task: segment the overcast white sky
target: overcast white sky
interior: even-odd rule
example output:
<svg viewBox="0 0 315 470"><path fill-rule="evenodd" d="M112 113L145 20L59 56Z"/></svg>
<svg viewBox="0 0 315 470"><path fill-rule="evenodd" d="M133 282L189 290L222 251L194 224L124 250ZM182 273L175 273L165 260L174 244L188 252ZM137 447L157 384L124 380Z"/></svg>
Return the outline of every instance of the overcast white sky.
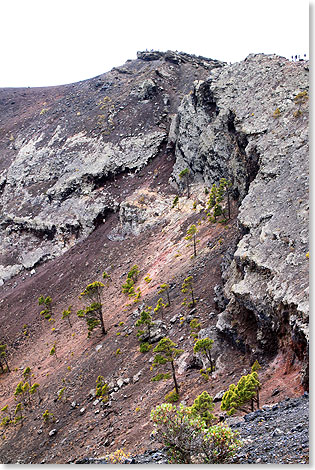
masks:
<svg viewBox="0 0 315 470"><path fill-rule="evenodd" d="M0 30L1 60L0 87L45 86L69 83L93 77L122 64L128 59L136 59L136 51L145 49L178 50L230 62L242 61L249 53L275 53L289 58L294 54L309 55L308 44L309 25L308 18L310 1L301 0L127 0L0 0L1 26Z"/></svg>

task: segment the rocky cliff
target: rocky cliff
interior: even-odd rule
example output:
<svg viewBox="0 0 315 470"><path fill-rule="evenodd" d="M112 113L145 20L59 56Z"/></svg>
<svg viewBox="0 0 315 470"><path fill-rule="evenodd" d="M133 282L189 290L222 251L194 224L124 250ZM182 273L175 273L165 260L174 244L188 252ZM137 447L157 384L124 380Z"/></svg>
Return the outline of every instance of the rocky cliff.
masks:
<svg viewBox="0 0 315 470"><path fill-rule="evenodd" d="M274 55L250 55L242 62L229 65L212 59L175 52L139 51L137 58L94 79L59 87L31 89L0 89L0 341L7 343L12 373L0 375L0 406L7 404L26 364L31 367L42 389L43 403L29 417L17 442L13 429L0 454L1 462L12 463L20 451L22 463L66 463L94 452L94 456L124 445L139 453L149 445L149 415L151 407L162 401L168 386L150 384L150 358L140 353L134 325L144 304L156 305L158 284L169 281L172 305L157 322L155 340L167 333L184 351L177 363L181 384L181 399L188 402L204 389L199 373L200 359L193 355L189 326L192 317L201 322L200 337L211 335L216 371L207 387L218 396L258 359L262 366L262 404L299 394L308 387L308 73L308 61L292 62ZM100 278L104 270L109 271L113 280L103 297L107 335L87 339L84 325L77 319L71 331L57 316L71 304L74 311L82 307L78 298L86 284ZM207 191L223 177L231 181L231 220L212 224L206 217ZM140 266L139 287L142 296L139 308L121 294L121 285L132 264ZM188 275L194 276L198 308L186 312L181 295L181 284ZM56 323L52 329L39 315L37 301L39 295L52 295ZM100 406L91 392L100 373L111 384L109 405ZM198 226L198 257L192 257L184 235L191 224ZM59 416L54 434L46 435L40 416L47 408ZM186 186L178 174L188 167L192 197L186 198ZM66 382L68 399L58 402L55 393ZM46 348L55 341L59 358L50 358ZM172 207L174 196L179 195L179 205ZM99 433L101 421L105 436ZM144 281L147 274L153 282Z"/></svg>
<svg viewBox="0 0 315 470"><path fill-rule="evenodd" d="M170 138L175 148L176 159L173 176L179 182L178 173L188 166L196 180L201 180L210 185L221 177L228 177L233 184L233 191L241 201L238 220L243 233L233 257L233 261L225 273L225 296L230 302L220 316L217 326L220 331L230 334L233 340L241 340L245 349L252 341L244 331L244 322L254 325L257 348L273 353L280 346L290 346L300 359L307 357L308 331L308 222L309 198L308 135L308 66L303 63L295 64L277 56L251 55L244 62L212 70L209 78L204 81L195 82L192 92L182 100Z"/></svg>

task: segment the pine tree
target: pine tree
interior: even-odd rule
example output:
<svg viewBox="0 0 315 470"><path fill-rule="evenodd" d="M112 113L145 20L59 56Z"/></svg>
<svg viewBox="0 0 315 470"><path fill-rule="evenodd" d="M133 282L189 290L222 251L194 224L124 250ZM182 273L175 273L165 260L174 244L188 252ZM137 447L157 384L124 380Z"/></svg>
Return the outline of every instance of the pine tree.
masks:
<svg viewBox="0 0 315 470"><path fill-rule="evenodd" d="M208 337L201 339L199 339L195 344L193 350L194 353L199 353L207 358L210 363L210 375L214 369L214 365L213 360L211 354L211 350L213 346L214 340L210 339Z"/></svg>
<svg viewBox="0 0 315 470"><path fill-rule="evenodd" d="M192 224L187 230L187 233L185 239L185 240L189 240L193 239L194 256L196 257L197 256L196 247L196 235L198 231L196 225Z"/></svg>
<svg viewBox="0 0 315 470"><path fill-rule="evenodd" d="M10 369L7 361L6 354L7 345L5 344L0 344L0 368L2 373L3 373L5 369L3 368L6 366L8 372L10 372Z"/></svg>
<svg viewBox="0 0 315 470"><path fill-rule="evenodd" d="M23 372L23 376L26 381L29 381L29 385L31 386L31 376L32 374L31 369L28 365L24 370Z"/></svg>
<svg viewBox="0 0 315 470"><path fill-rule="evenodd" d="M50 320L52 315L52 298L49 296L45 297L41 295L38 299L38 304L40 305L44 305L46 308L40 312L40 315L44 316L45 319Z"/></svg>
<svg viewBox="0 0 315 470"><path fill-rule="evenodd" d="M185 351L178 348L177 344L176 344L168 338L166 337L159 341L158 345L154 348L153 352L156 354L154 358L152 366L154 367L161 366L165 366L169 363L171 366L172 375L176 394L179 395L179 386L177 381L174 362L177 357ZM150 380L155 381L164 380L170 378L170 373L160 373Z"/></svg>
<svg viewBox="0 0 315 470"><path fill-rule="evenodd" d="M232 185L232 182L227 180L226 178L221 178L219 187L220 195L222 195L222 199L225 192L227 196L228 212L228 219L232 218L231 217L230 198L230 189Z"/></svg>
<svg viewBox="0 0 315 470"><path fill-rule="evenodd" d="M179 173L179 178L181 179L185 178L187 190L187 197L190 198L190 185L189 181L190 175L190 170L187 168L186 168Z"/></svg>
<svg viewBox="0 0 315 470"><path fill-rule="evenodd" d="M23 421L24 417L22 411L23 408L22 403L18 403L15 409L14 416L15 414L15 423L19 422L19 421L21 422L21 426L23 426Z"/></svg>
<svg viewBox="0 0 315 470"><path fill-rule="evenodd" d="M67 319L69 323L70 328L72 328L72 325L70 320L70 316L72 312L71 313L72 306L70 305L66 311L65 309L62 313L62 319Z"/></svg>
<svg viewBox="0 0 315 470"><path fill-rule="evenodd" d="M86 297L91 303L84 309L78 311L77 314L79 318L85 318L88 328L88 337L91 333L98 325L101 325L102 334L106 335L106 332L103 318L101 296L101 290L105 287L103 283L98 281L96 281L86 286L85 290L80 294L80 297Z"/></svg>
<svg viewBox="0 0 315 470"><path fill-rule="evenodd" d="M141 311L140 316L140 317L135 324L137 327L141 326L145 328L145 330L141 329L142 330L138 330L137 335L141 342L141 336L145 335L146 334L150 337L151 329L154 324L152 320L152 315L151 317L150 312L152 308L147 306L144 310Z"/></svg>
<svg viewBox="0 0 315 470"><path fill-rule="evenodd" d="M209 393L205 391L195 399L193 404L190 409L192 416L196 417L200 417L205 423L208 428L212 423L215 418L211 412L214 410L213 397L208 394Z"/></svg>
<svg viewBox="0 0 315 470"><path fill-rule="evenodd" d="M165 283L164 283L160 285L158 289L158 294L162 294L162 293L166 292L167 300L167 304L165 304L165 308L166 307L170 306L170 300L169 291L170 287L169 284Z"/></svg>
<svg viewBox="0 0 315 470"><path fill-rule="evenodd" d="M136 294L134 289L134 285L138 278L140 271L137 265L134 265L130 270L127 275L126 283L122 285L122 292L128 294L129 297L135 296Z"/></svg>
<svg viewBox="0 0 315 470"><path fill-rule="evenodd" d="M190 332L190 336L196 341L198 337L198 332L200 331L201 327L201 322L200 324L196 318L193 318L190 323L190 327L191 331Z"/></svg>
<svg viewBox="0 0 315 470"><path fill-rule="evenodd" d="M195 301L193 287L193 278L192 276L188 276L184 281L182 285L182 290L181 288L182 293L185 293L190 292L192 299L192 301L188 303L188 307L194 307L196 302ZM186 303L186 300L184 300L184 303Z"/></svg>
<svg viewBox="0 0 315 470"><path fill-rule="evenodd" d="M96 397L101 398L104 403L109 400L108 399L109 389L108 385L105 381L104 377L102 376L98 376L96 382Z"/></svg>
<svg viewBox="0 0 315 470"><path fill-rule="evenodd" d="M156 306L154 309L154 313L157 313L161 308L162 310L162 320L163 318L163 308L167 307L166 306L163 302L163 299L161 298L159 298Z"/></svg>
<svg viewBox="0 0 315 470"><path fill-rule="evenodd" d="M259 390L261 385L259 381L257 372L255 371L245 376L242 376L237 385L231 384L223 396L221 403L221 409L227 412L228 415L231 415L235 413L237 409L247 413L250 411L254 411L254 403L256 403L258 409L259 407ZM246 408L247 405L249 405L250 409Z"/></svg>
<svg viewBox="0 0 315 470"><path fill-rule="evenodd" d="M178 203L179 205L179 197L180 196L176 195L173 201L172 205L172 209L176 207L177 205L179 209Z"/></svg>

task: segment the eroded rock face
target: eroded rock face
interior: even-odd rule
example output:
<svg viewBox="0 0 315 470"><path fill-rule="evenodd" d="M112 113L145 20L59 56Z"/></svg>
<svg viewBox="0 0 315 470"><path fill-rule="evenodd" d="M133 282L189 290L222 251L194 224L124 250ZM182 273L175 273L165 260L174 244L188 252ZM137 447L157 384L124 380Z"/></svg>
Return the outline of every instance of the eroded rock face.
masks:
<svg viewBox="0 0 315 470"><path fill-rule="evenodd" d="M48 259L59 255L79 241L84 239L113 212L118 210L127 197L132 177L157 156L161 156L167 139L169 124L168 115L176 111L182 95L188 92L195 77L205 78L211 68L222 66L222 62L168 51L168 53L152 52L139 52L137 60L127 61L125 65L93 79L69 85L39 89L0 89L0 111L3 127L0 131L0 281L4 282L24 269L30 269ZM131 219L122 205L120 219ZM116 185L116 179L125 180Z"/></svg>
<svg viewBox="0 0 315 470"><path fill-rule="evenodd" d="M250 55L245 61L212 71L209 80L195 82L193 92L183 100L177 117L173 119L172 133L170 139L176 150L176 162L173 175L179 185L178 172L187 167L194 179L202 179L208 184L217 183L220 177L226 177L232 181L235 194L241 202L239 216L240 225L246 234L241 238L228 273L224 275L226 281L224 296L231 300L226 310L221 314L217 325L219 330L233 337L241 336L243 348L254 346L273 353L279 346L285 347L290 343L298 358L304 360L307 355L308 331L308 151L308 112L307 99L308 81L308 67L306 63L294 64L280 56ZM238 331L236 318L247 319L255 333L251 335ZM304 99L298 100L299 93L304 93Z"/></svg>

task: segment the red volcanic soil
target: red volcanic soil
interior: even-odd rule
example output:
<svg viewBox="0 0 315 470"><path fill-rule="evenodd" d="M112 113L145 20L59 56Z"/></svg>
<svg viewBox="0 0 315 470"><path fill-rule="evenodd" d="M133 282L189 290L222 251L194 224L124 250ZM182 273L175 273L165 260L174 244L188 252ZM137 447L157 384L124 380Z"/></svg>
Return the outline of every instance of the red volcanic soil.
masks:
<svg viewBox="0 0 315 470"><path fill-rule="evenodd" d="M187 275L193 275L197 305L194 316L206 327L215 325L218 311L214 302L214 285L222 283L220 265L226 250L237 242L238 232L236 221L237 207L233 207L233 218L226 224L212 224L202 218L204 214L192 209L194 195L183 208L173 210L174 215L170 224L159 223L136 236L132 235L121 241L111 241L107 236L118 223L117 214L112 214L84 241L79 243L60 257L37 268L34 276L22 274L5 284L0 295L0 318L1 330L8 345L11 372L0 375L0 408L7 404L13 409L16 403L13 394L25 367L29 366L33 374L32 381L40 384L41 402L36 398L25 408L23 425L11 426L3 430L0 458L1 463L68 463L85 456L101 456L120 447L134 454L156 445L151 440L150 410L163 401L165 395L173 388L171 380L164 382L150 382L154 372L150 371L152 350L145 354L140 353L134 324L138 317L137 307L142 304L155 306L158 299L157 287L164 282L172 283L170 307L165 309L163 319L168 329L168 336L185 350L187 364L192 358L193 343L188 322L169 322L175 316L186 317L189 311L182 303L181 285ZM250 370L251 359L222 339L221 366L207 383L196 368L179 368L180 399L189 405L199 393L206 390L213 396ZM260 375L262 384L260 404L276 402L285 397L298 395L302 392L299 382L299 363L291 364L286 355L280 354L269 362L263 360ZM85 323L74 314L83 304L78 295L88 283L101 279L104 270L111 274L112 281L103 291L103 310L107 333L105 337L96 329L88 339ZM165 158L152 162L146 177L140 175L121 183L132 192L132 185L169 195L170 205L174 197L167 183L172 164ZM92 392L99 374L109 383L120 379L127 379L121 388L116 387L108 405L95 404ZM120 291L128 271L135 263L140 267L138 284L142 293L140 303L134 303ZM40 295L50 295L53 299L53 323L41 318L37 300ZM191 259L192 249L184 238L188 225L199 222L197 257ZM71 328L66 320L61 320L61 312L72 304ZM42 416L46 409L53 414L56 421L44 426ZM64 400L57 400L57 391L66 387ZM56 356L48 355L54 343L56 347ZM153 280L146 284L144 277L148 274ZM53 428L57 431L52 437L48 434ZM27 336L22 332L27 324ZM220 414L218 402L215 411Z"/></svg>

